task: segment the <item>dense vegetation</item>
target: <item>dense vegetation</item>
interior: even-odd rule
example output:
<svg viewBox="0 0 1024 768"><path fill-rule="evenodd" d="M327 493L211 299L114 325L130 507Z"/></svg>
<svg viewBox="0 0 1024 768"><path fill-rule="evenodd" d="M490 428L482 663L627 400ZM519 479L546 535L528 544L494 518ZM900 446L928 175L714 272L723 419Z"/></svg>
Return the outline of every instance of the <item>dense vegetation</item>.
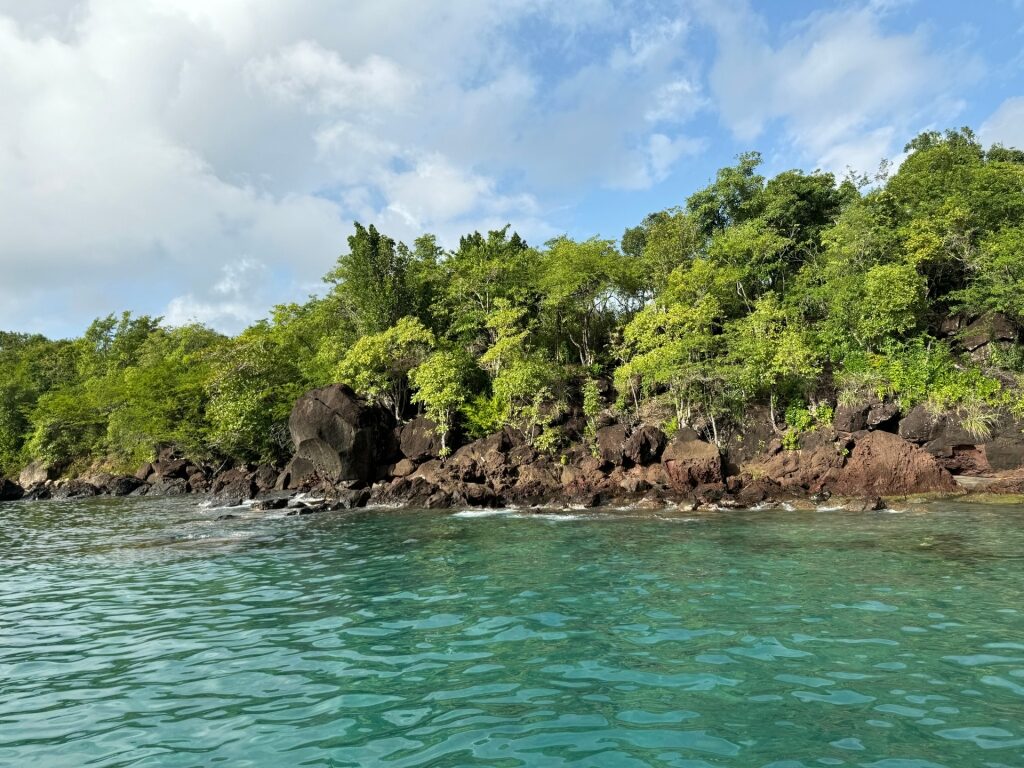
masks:
<svg viewBox="0 0 1024 768"><path fill-rule="evenodd" d="M688 423L719 444L752 401L768 406L791 445L799 431L829 418L836 402L870 393L961 410L982 433L993 409L1019 403L1019 393L1005 372L1024 369L1016 346L979 364L961 356L942 323L951 316L1000 312L1024 326L1024 152L996 146L986 150L965 130L922 134L908 145L909 156L890 178L836 180L831 173L786 171L768 180L758 173L760 155L746 154L679 206L651 214L616 241L558 238L535 248L507 229L467 235L449 252L426 234L409 246L357 224L348 252L327 275L325 296L275 308L270 317L231 339L202 326L165 327L158 318L123 315L97 319L80 339L54 341L31 335L0 333L0 471L13 472L35 457L76 469L95 463L127 468L151 457L157 445L174 444L194 458L277 459L288 453L286 418L301 392L334 381L345 381L401 418L423 411L439 425L481 436L506 424L520 430L541 449L557 450L569 415L592 431L599 412L611 406L625 419L655 421L669 430Z"/></svg>

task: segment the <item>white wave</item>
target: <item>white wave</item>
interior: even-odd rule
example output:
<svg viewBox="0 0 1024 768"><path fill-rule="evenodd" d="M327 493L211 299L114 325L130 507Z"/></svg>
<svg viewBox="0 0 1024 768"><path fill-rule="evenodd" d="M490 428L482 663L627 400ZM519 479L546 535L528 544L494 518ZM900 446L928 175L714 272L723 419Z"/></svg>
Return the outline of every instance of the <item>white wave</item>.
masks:
<svg viewBox="0 0 1024 768"><path fill-rule="evenodd" d="M481 509L477 510L466 510L453 513L451 517L468 518L481 518L506 515L510 515L514 512L509 509Z"/></svg>

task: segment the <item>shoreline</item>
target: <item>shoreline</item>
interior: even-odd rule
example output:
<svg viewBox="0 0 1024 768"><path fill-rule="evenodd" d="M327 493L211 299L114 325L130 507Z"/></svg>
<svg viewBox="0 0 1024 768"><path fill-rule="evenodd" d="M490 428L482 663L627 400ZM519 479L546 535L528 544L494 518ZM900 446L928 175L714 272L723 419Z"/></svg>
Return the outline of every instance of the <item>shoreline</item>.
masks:
<svg viewBox="0 0 1024 768"><path fill-rule="evenodd" d="M341 383L308 392L297 400L288 423L294 454L286 464L219 464L190 460L168 445L133 475L113 474L96 469L68 478L38 461L27 466L16 481L0 478L0 501L90 497L210 495L226 508L254 500L261 509L282 509L301 493L323 498L321 509L392 508L494 509L502 507L591 509L624 506L655 510L670 506L686 511L789 505L806 509L824 504L862 511L884 508L885 501L919 497L954 498L1024 494L1024 424L1009 413L983 442L971 436L951 414L934 414L919 406L904 414L889 407L890 418L872 425L865 416L879 405L872 401L837 409L833 423L802 432L798 445L784 446L766 412L751 409L722 448L687 426L667 433L654 424L625 424L608 415L596 428L574 430L561 446L542 450L523 433L507 428L473 441L440 434L436 424L421 416L400 423Z"/></svg>

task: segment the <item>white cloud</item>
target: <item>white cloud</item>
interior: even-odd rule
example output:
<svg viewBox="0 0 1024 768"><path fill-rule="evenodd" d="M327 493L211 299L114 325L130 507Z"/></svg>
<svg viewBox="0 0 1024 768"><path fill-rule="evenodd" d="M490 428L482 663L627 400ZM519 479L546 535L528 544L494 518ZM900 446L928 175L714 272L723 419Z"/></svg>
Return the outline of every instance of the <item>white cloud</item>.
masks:
<svg viewBox="0 0 1024 768"><path fill-rule="evenodd" d="M619 0L510 0L498 4L469 0L89 0L0 0L0 92L5 100L0 142L0 327L78 333L91 317L123 308L206 320L231 331L274 302L302 298L343 249L352 218L373 223L402 240L430 230L450 245L465 231L511 224L535 243L565 229L575 201L594 188L641 191L673 178L696 155L710 149L700 123L714 108L735 136L747 143L780 128L786 156L840 170L861 163L869 170L907 136L957 113L956 87L972 74L971 59L954 52L940 58L925 31L890 32L888 0L816 14L774 37L747 4L695 0L686 6ZM1008 102L985 126L1002 138L1020 125L1019 108ZM695 56L708 27L718 40L710 70Z"/></svg>
<svg viewBox="0 0 1024 768"><path fill-rule="evenodd" d="M246 67L246 75L258 86L287 101L302 103L311 111L326 112L340 110L361 112L366 111L373 115L382 110L392 110L407 102L415 88L414 78L391 60L373 54L358 66L349 65L336 52L325 49L314 41L304 40L266 57L249 61Z"/></svg>
<svg viewBox="0 0 1024 768"><path fill-rule="evenodd" d="M1013 97L1005 100L988 119L984 122L979 130L979 136L982 141L988 144L999 143L1005 146L1024 149L1024 97Z"/></svg>
<svg viewBox="0 0 1024 768"><path fill-rule="evenodd" d="M978 74L978 63L958 51L934 52L924 28L907 33L886 31L881 22L894 3L877 2L862 6L812 14L777 45L770 44L764 23L746 4L703 5L704 15L718 36L719 53L710 75L711 88L723 121L741 141L753 141L772 123L778 123L798 154L834 171L851 162L865 162L872 169L883 155L894 151L893 138L903 138L937 119L944 123L956 116L960 104L946 94Z"/></svg>
<svg viewBox="0 0 1024 768"><path fill-rule="evenodd" d="M266 266L252 259L244 258L237 262L224 265L221 269L221 277L208 290L199 294L191 293L173 298L169 303L164 318L169 325L183 325L196 322L237 331L265 315L266 305L261 305L259 301L267 299L265 287L267 283L268 273Z"/></svg>
<svg viewBox="0 0 1024 768"><path fill-rule="evenodd" d="M404 239L429 229L451 243L466 229L500 226L509 221L536 242L561 229L545 219L585 186L644 187L662 180L697 145L680 126L703 106L699 76L685 49L691 25L682 14L664 18L630 5L593 0L568 8L555 0L404 2L400 0L264 0L39 0L29 3L0 0L0 91L5 97L5 120L0 122L0 259L0 326L75 333L93 316L124 308L166 314L176 322L195 317L232 331L270 303L301 297L342 251L352 218L375 222ZM262 265L230 291L216 291L217 275L240 264ZM518 31L529 27L532 51Z"/></svg>

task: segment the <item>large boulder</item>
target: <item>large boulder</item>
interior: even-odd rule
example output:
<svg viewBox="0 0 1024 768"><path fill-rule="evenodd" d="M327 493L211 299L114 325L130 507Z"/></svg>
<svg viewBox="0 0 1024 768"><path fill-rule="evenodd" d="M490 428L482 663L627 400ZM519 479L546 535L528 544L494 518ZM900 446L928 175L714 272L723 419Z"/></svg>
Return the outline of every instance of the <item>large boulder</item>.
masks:
<svg viewBox="0 0 1024 768"><path fill-rule="evenodd" d="M1001 313L993 312L985 315L972 322L960 332L960 343L967 351L976 352L981 348L993 342L1014 342L1017 337L1017 330L1011 320Z"/></svg>
<svg viewBox="0 0 1024 768"><path fill-rule="evenodd" d="M296 449L295 456L311 463L320 477L330 482L351 481L367 482L372 480L377 462L387 442L387 434L391 428L391 419L384 410L363 402L347 385L335 384L305 393L294 405L289 421L289 430Z"/></svg>
<svg viewBox="0 0 1024 768"><path fill-rule="evenodd" d="M24 490L20 484L6 478L0 477L0 501L11 501L20 499L24 494Z"/></svg>
<svg viewBox="0 0 1024 768"><path fill-rule="evenodd" d="M917 405L911 409L899 423L898 432L899 436L906 440L920 444L925 444L935 439L942 434L946 425L945 415L935 413L923 405Z"/></svg>
<svg viewBox="0 0 1024 768"><path fill-rule="evenodd" d="M977 475L1014 470L1024 467L1024 423L1009 413L998 414L985 436L973 433L963 425L961 418L954 412L935 413L924 405L914 406L899 423L899 436L921 446L954 474Z"/></svg>
<svg viewBox="0 0 1024 768"><path fill-rule="evenodd" d="M701 440L695 431L685 427L679 429L663 450L661 460L671 486L677 490L694 488L700 485L721 483L723 479L721 454L717 446Z"/></svg>
<svg viewBox="0 0 1024 768"><path fill-rule="evenodd" d="M133 476L115 476L108 481L103 490L107 493L113 496L127 496L144 484L139 479Z"/></svg>
<svg viewBox="0 0 1024 768"><path fill-rule="evenodd" d="M627 439L623 447L623 454L626 460L635 465L647 465L658 460L667 443L666 435L657 427L646 425L634 431Z"/></svg>
<svg viewBox="0 0 1024 768"><path fill-rule="evenodd" d="M958 488L953 477L934 456L895 434L876 431L856 434L853 449L834 482L829 488L833 493L852 496L872 496L903 495L933 492L951 492Z"/></svg>
<svg viewBox="0 0 1024 768"><path fill-rule="evenodd" d="M155 481L145 486L146 490L146 495L163 496L174 496L188 494L189 488L187 480L183 478L174 478L157 476Z"/></svg>
<svg viewBox="0 0 1024 768"><path fill-rule="evenodd" d="M723 443L725 450L724 460L729 474L739 474L746 464L760 460L770 446L778 438L769 407L758 405L751 405L747 409L738 425L726 433Z"/></svg>
<svg viewBox="0 0 1024 768"><path fill-rule="evenodd" d="M621 465L624 457L623 453L626 440L626 428L620 424L612 424L598 428L595 437L597 452L603 461L613 465Z"/></svg>
<svg viewBox="0 0 1024 768"><path fill-rule="evenodd" d="M317 468L310 460L300 456L294 456L279 475L274 486L275 490L307 490L317 481Z"/></svg>
<svg viewBox="0 0 1024 768"><path fill-rule="evenodd" d="M844 463L844 458L841 448L833 442L813 438L802 441L802 449L787 451L779 450L753 469L756 476L766 478L785 490L798 493L816 493L830 488L838 478Z"/></svg>
<svg viewBox="0 0 1024 768"><path fill-rule="evenodd" d="M90 497L96 496L100 494L100 489L88 482L78 479L72 479L61 483L52 490L52 499L66 499Z"/></svg>
<svg viewBox="0 0 1024 768"><path fill-rule="evenodd" d="M191 467L188 461L178 458L162 458L153 463L153 471L155 476L167 479L187 479L188 473ZM148 479L152 480L152 476Z"/></svg>
<svg viewBox="0 0 1024 768"><path fill-rule="evenodd" d="M841 404L836 408L833 421L833 427L838 433L850 434L866 429L873 430L896 431L899 423L900 407L896 402L880 400L876 397L872 396L853 404Z"/></svg>
<svg viewBox="0 0 1024 768"><path fill-rule="evenodd" d="M420 416L397 428L399 445L402 455L412 461L417 462L439 457L442 449L442 440L434 422L424 416ZM452 444L452 435L448 435L448 446Z"/></svg>
<svg viewBox="0 0 1024 768"><path fill-rule="evenodd" d="M215 477L212 486L212 491L218 498L227 499L249 500L255 497L259 490L255 478L254 473L244 466L240 466L226 470Z"/></svg>
<svg viewBox="0 0 1024 768"><path fill-rule="evenodd" d="M43 483L49 480L54 480L58 478L60 473L59 467L40 460L37 460L32 462L21 471L18 478L18 484L26 488Z"/></svg>
<svg viewBox="0 0 1024 768"><path fill-rule="evenodd" d="M992 470L1001 471L1017 470L1024 466L1024 436L1019 433L1015 435L1006 435L997 437L984 444L983 448L988 465Z"/></svg>

